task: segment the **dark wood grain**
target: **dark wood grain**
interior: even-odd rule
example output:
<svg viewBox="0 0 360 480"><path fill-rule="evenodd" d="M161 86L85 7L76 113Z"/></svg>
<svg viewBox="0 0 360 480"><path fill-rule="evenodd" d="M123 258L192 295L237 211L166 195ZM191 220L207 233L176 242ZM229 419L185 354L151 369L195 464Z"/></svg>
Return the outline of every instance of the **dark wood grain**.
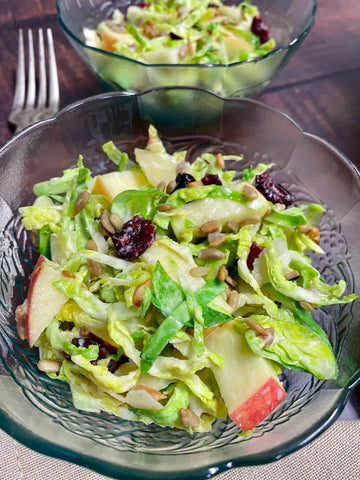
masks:
<svg viewBox="0 0 360 480"><path fill-rule="evenodd" d="M278 108L288 114L306 131L322 136L337 146L360 167L360 124L359 120L360 106L360 0L318 0L318 9L315 26L284 70L278 76L259 99ZM104 88L99 85L80 60L69 44L57 23L56 15L55 0L0 0L0 144L10 138L11 132L7 123L8 114L11 107L16 66L17 46L17 30L51 26L54 33L61 92L61 107L85 97L102 92ZM342 418L353 418L360 415L360 387L351 396L351 403Z"/></svg>
<svg viewBox="0 0 360 480"><path fill-rule="evenodd" d="M360 166L360 125L359 120L360 98L360 68L350 74L344 73L320 79L315 82L308 82L282 89L268 92L259 97L259 99L276 107L289 115L305 130L325 138L342 150L353 162Z"/></svg>
<svg viewBox="0 0 360 480"><path fill-rule="evenodd" d="M318 6L315 25L308 36L282 73L274 80L270 89L274 87L286 87L304 82L311 82L346 73L350 76L353 71L360 68L360 50L358 45L360 36L360 0L318 0Z"/></svg>

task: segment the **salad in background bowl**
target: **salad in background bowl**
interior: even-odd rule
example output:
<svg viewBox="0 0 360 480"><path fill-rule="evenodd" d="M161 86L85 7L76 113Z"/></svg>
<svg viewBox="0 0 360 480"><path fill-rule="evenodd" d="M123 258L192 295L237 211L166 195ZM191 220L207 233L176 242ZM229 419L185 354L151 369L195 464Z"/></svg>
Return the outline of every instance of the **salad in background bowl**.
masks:
<svg viewBox="0 0 360 480"><path fill-rule="evenodd" d="M198 0L157 2L85 0L80 3L58 0L57 5L60 24L75 49L98 78L110 88L138 92L154 87L169 86L199 87L211 90L224 96L252 96L261 92L285 64L313 26L316 8L316 0L306 0L270 2L263 0L254 3L233 1L199 2Z"/></svg>
<svg viewBox="0 0 360 480"><path fill-rule="evenodd" d="M318 295L321 299L340 296L346 281L346 296L358 293L358 208L360 191L358 171L337 151L319 138L305 133L285 116L267 106L248 100L226 100L199 89L158 89L137 95L115 93L98 96L68 107L55 118L33 126L13 138L1 151L1 173L6 180L1 187L2 230L1 311L1 383L11 394L12 402L0 398L0 426L24 443L44 453L71 460L117 478L206 478L228 467L268 462L292 452L319 434L340 414L350 390L359 380L357 338L360 325L356 311L359 300L316 308L312 316L307 309ZM94 388L94 373L120 378L108 369L110 361L117 363L122 357L110 337L99 343L100 333L88 331L101 325L71 326L71 315L87 321L92 315L80 313L90 298L100 314L104 304L116 310L125 300L135 301L139 306L129 305L132 313L151 305L157 324L151 318L146 343L130 329L118 331L135 361L139 352L143 380L161 360L172 364L186 362L187 346L193 345L192 361L207 360L217 382L212 384L214 399L223 400L226 408L213 423L210 401L190 404L189 373L176 368L177 399L187 392L187 400L176 411L176 423L162 423L194 431L154 425L155 416L144 423L112 415L113 401L104 402L107 388ZM234 374L221 381L221 357L226 364L233 349L220 347L231 342L237 352L245 346L250 365L254 358L268 366L267 377L281 394L276 407L245 425L233 414L243 431L256 429L245 436L230 418L220 418L234 410L226 388L235 385ZM15 308L31 293L47 292L52 284L65 298L60 308L55 292L49 301L35 303L45 315L50 306L64 315L55 322L47 343L42 333L41 355L16 335ZM159 330L170 318L160 312L181 296L184 312L200 306L204 323L213 317L195 294L201 289L190 289L191 281L222 288L223 281L231 291L229 296L218 298L210 307L224 322L201 329L200 312L170 337L164 335L165 349L159 351ZM41 256L29 286L29 277L40 256L23 227L18 207L30 223L42 220L33 209L35 183L38 213L54 213L53 229L60 220L66 236L53 248L55 264L61 264L60 278L50 277L60 271ZM122 258L115 252L116 236L125 226L112 224L120 216L125 223L137 221L137 214L157 226L156 238L136 259ZM251 206L258 208L248 225L239 225L250 217L222 219L224 215L198 223L206 208L189 209L192 203L214 201L235 203L239 212ZM276 326L268 317L267 309L276 308L282 315L282 326L297 329L286 357L277 350ZM288 265L291 271L280 272L275 256L292 249L304 261L302 242L325 251L311 254L311 264ZM141 270L140 284L126 285L128 273L120 270L117 288L104 288L107 280L115 281L102 255L112 262ZM69 384L38 370L41 360L65 364L79 408L75 408ZM170 178L158 178L161 169L146 170L141 158L154 158L153 148L174 165ZM130 191L112 192L113 178L130 173L146 176L145 184L132 183L133 197L124 199ZM102 198L100 210L109 211L109 224L119 232L111 233L104 213L102 226L113 238L107 241L97 219L81 230L93 213L92 207ZM282 187L288 207L276 199L266 199L267 174ZM175 393L158 384L142 385L167 397L152 398L163 406L152 410L160 414ZM236 304L239 284L244 298L250 299L251 289L244 286L253 275L262 286L250 303ZM239 236L256 228L273 233L273 241L257 238L257 247ZM224 235L228 244L208 245L225 255L220 258L198 258L209 240L222 240ZM304 343L299 354L299 317L309 322L306 328L315 344ZM127 156L133 159L135 151L142 169L119 171L107 154L127 168ZM316 345L321 346L303 369L315 374L290 369ZM172 269L174 256L179 267L181 247L192 250L186 258L197 266ZM35 241L43 255L49 256L47 225ZM266 264L271 256L270 286L261 282L263 260ZM70 251L59 247L65 243L76 247L66 268L59 258ZM163 142L147 141L150 123L157 128ZM181 173L179 189L165 194L163 182L169 184ZM89 232L98 250L82 247L84 232ZM305 288L312 298L291 301L291 294ZM175 242L174 252L155 261L156 253ZM299 278L285 279L292 291L282 291L284 274L299 272ZM147 396L146 388L135 389L128 402ZM79 311L74 298L67 306L79 292L88 296ZM136 362L120 361L130 378ZM288 364L279 380L273 362ZM229 242L237 245L233 260L226 258ZM88 189L93 192L82 207L81 192ZM127 410L146 418L139 404ZM253 265L248 266L249 248L255 248ZM31 344L41 337L42 327L30 337ZM198 231L213 227L216 219L222 231ZM120 235L118 247L123 252L124 236ZM52 205L42 197L51 191ZM80 152L85 166L75 164ZM211 385L201 377L195 385ZM231 232L232 222L238 223L239 231ZM48 180L60 176L65 169L65 180ZM95 282L85 289L89 274ZM101 252L104 241L111 252ZM125 299L112 297L115 289ZM145 320L135 315L139 327ZM288 243L293 235L301 242ZM256 186L257 198L249 198ZM92 339L86 345L77 339ZM222 156L228 168L222 170ZM239 307L235 315L228 308ZM180 354L174 355L176 341ZM98 360L100 349L106 356ZM143 465L137 463L141 451ZM317 221L321 234L319 247ZM146 191L157 195L139 195Z"/></svg>
<svg viewBox="0 0 360 480"><path fill-rule="evenodd" d="M83 35L87 45L121 55L148 64L228 64L257 58L266 54L275 48L275 40L269 36L269 29L262 19L258 8L246 1L232 6L226 6L220 1L207 3L197 0L161 3L151 0L149 3L143 2L138 5L130 5L124 14L118 8L114 11L112 19L101 21L95 30L84 28Z"/></svg>

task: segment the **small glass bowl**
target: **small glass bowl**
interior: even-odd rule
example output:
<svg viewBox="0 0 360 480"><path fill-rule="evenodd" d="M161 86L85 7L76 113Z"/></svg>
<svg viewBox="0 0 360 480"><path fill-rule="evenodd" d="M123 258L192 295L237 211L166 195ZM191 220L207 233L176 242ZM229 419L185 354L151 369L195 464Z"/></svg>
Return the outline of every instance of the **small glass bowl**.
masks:
<svg viewBox="0 0 360 480"><path fill-rule="evenodd" d="M283 379L288 395L278 408L249 435L241 436L235 424L228 419L216 420L211 432L191 435L184 431L126 421L104 413L92 414L75 410L67 384L50 379L37 369L38 352L19 339L16 332L14 313L16 306L23 302L29 283L29 278L38 255L22 225L17 208L33 203L32 187L35 183L57 176L66 168L75 165L79 154L83 154L85 163L95 174L117 168L102 152L101 145L111 139L130 155L134 148L145 146L149 122L156 126L168 150L188 150L189 161L204 152L244 155L244 160L228 166L238 171L261 162L275 163L273 177L291 191L298 203L319 202L328 208L321 221L321 244L327 254L314 256L314 264L326 281L334 283L342 279L347 282L347 293L360 293L360 186L359 173L352 163L326 141L304 132L286 116L266 105L248 99L226 99L202 90L186 88L164 88L139 94L107 93L70 105L51 119L40 122L22 131L0 149L0 427L22 443L42 453L80 464L106 475L123 480L204 480L232 467L262 464L278 459L305 445L325 430L340 414L350 392L360 381L360 301L317 309L315 317L330 338L339 365L339 375L336 380L321 382L305 372L285 370Z"/></svg>
<svg viewBox="0 0 360 480"><path fill-rule="evenodd" d="M278 72L286 63L309 32L314 24L317 0L257 0L253 2L260 8L261 15L270 28L270 34L276 41L276 48L264 56L254 60L238 62L227 65L211 64L207 65L181 64L146 64L123 56L85 45L82 28L95 28L100 21L111 18L115 8L125 11L130 4L139 4L141 0L115 0L111 1L97 0L57 0L57 8L59 21L70 42L85 63L101 82L111 89L139 92L155 87L170 86L180 86L197 87L211 90L225 97L254 96L263 91ZM224 0L225 4L230 5L238 2Z"/></svg>

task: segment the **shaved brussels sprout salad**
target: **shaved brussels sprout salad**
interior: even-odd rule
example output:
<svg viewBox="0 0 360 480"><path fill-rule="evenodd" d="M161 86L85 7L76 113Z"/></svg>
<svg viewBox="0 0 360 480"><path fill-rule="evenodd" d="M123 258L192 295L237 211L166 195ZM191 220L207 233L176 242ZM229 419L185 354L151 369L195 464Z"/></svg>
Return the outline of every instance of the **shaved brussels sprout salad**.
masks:
<svg viewBox="0 0 360 480"><path fill-rule="evenodd" d="M269 31L259 14L258 8L247 1L231 6L224 5L220 0L209 2L202 0L149 0L138 5L130 5L125 14L116 9L111 20L103 20L95 29L83 28L83 34L87 45L118 54L148 64L226 64L253 59L264 55L275 48L275 40L269 37Z"/></svg>
<svg viewBox="0 0 360 480"><path fill-rule="evenodd" d="M190 432L207 432L216 419L229 415L243 431L251 431L279 405L286 393L278 377L282 367L309 372L321 380L337 378L337 365L329 340L311 314L313 308L352 301L356 295L343 296L346 286L344 280L330 286L312 265L307 251L323 254L318 223L325 208L312 202L295 206L293 195L269 175L272 165L261 164L243 170L241 179L234 179L235 172L224 168L228 160L241 162L242 156L203 153L191 164L186 162L186 151L167 152L154 127L150 125L147 145L134 151L135 163L110 140L102 149L117 166L117 171L93 177L80 156L76 167L64 171L62 176L34 185L34 192L37 197L33 205L20 208L24 226L31 231L40 255L31 279L27 299L17 308L16 317L19 335L40 350L38 368L52 378L69 383L75 408L91 412L106 412L125 419L184 429Z"/></svg>

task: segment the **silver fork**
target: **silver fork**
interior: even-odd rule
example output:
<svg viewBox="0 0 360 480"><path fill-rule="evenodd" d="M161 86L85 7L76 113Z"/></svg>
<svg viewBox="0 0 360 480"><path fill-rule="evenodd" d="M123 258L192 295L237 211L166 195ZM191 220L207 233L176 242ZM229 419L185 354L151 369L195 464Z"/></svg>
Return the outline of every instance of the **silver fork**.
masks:
<svg viewBox="0 0 360 480"><path fill-rule="evenodd" d="M52 32L50 28L46 30L48 53L48 69L46 69L46 62L43 30L39 28L38 35L38 51L39 55L38 66L38 89L36 86L36 72L34 46L33 34L31 29L28 30L28 51L27 80L25 70L25 57L24 38L22 28L18 33L18 60L13 104L8 119L10 124L14 125L17 131L33 123L50 117L58 111L59 105L59 86L54 46Z"/></svg>

